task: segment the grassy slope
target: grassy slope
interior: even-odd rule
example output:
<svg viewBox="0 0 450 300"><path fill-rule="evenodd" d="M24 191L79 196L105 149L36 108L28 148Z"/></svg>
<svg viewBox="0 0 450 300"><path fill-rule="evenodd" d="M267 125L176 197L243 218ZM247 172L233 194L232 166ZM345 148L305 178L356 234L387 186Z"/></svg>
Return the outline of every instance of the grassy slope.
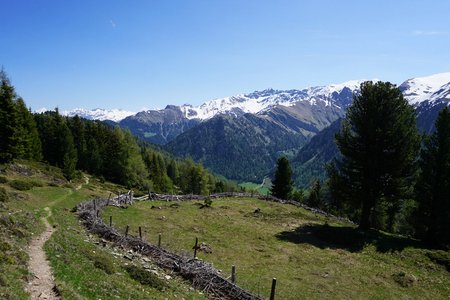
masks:
<svg viewBox="0 0 450 300"><path fill-rule="evenodd" d="M180 203L178 208L166 202L145 202L137 203L127 209L107 208L103 214L106 222L112 214L115 226L121 229L130 224L130 233L136 235L137 227L142 225L144 237L148 240L156 244L158 233L162 233L162 246L180 252L190 253L196 237L212 247L213 254L199 253L199 258L211 262L228 276L232 265L236 265L238 284L265 297L269 296L271 280L272 276L278 278L277 291L278 299L338 298L379 299L447 299L450 295L450 276L444 267L434 263L426 256L433 251L419 248L417 242L377 232L371 232L364 236L349 225L329 222L329 226L324 226L325 219L298 208L292 206L253 200L222 199L214 200L212 209L199 209L199 203L191 202ZM260 208L262 213L254 214L255 208Z"/></svg>
<svg viewBox="0 0 450 300"><path fill-rule="evenodd" d="M52 211L51 223L58 229L46 244L45 249L49 256L51 265L54 271L56 285L63 298L68 299L171 299L202 299L203 296L189 289L189 285L179 279L171 279L169 286L162 291L147 285L142 285L130 277L124 268L132 262L111 255L110 247L103 247L92 243L93 237L88 236L78 220L75 214L70 211L76 204L88 198L109 195L108 190L118 191L120 187L112 185L106 185L92 179L89 184L84 184L84 179L70 185L61 180L61 174L59 170L42 165L25 163L20 171L7 169L2 172L2 176L7 178L9 182L1 184L9 193L12 199L5 204L1 214L12 214L16 216L16 226L24 233L20 236L8 235L8 244L17 245L15 249L20 260L15 258L9 263L0 263L0 270L6 270L6 274L0 280L0 298L11 299L27 299L28 295L23 290L23 285L27 277L32 275L26 271L26 244L32 235L38 234L44 230L39 218L44 215L44 207L50 207ZM8 184L15 179L30 182L34 182L36 186L27 191L17 191ZM6 225L0 223L1 233ZM163 271L159 270L160 277L164 276Z"/></svg>

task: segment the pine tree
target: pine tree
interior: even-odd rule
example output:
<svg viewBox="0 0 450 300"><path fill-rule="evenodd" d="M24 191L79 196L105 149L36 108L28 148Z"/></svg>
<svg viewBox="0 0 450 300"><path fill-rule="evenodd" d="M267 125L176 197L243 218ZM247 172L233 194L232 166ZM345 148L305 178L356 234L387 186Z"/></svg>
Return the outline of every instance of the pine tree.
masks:
<svg viewBox="0 0 450 300"><path fill-rule="evenodd" d="M417 212L416 224L418 236L426 240L431 243L438 244L450 245L450 142L450 110L446 107L440 112L436 122L436 130L431 137L425 139L424 143L424 147L421 152L420 163L421 170L418 181L416 185L416 198L419 205Z"/></svg>
<svg viewBox="0 0 450 300"><path fill-rule="evenodd" d="M329 185L333 198L348 202L344 205L359 212L359 227L364 230L372 227L374 220L380 217L380 213L385 213L381 209L383 203L394 208L389 217L393 218L400 203L410 191L412 177L415 170L414 162L417 156L420 140L417 130L414 110L403 97L399 89L387 82L366 82L361 84L361 93L354 96L354 100L348 111L340 131L336 136L336 142L342 156L329 171L330 178Z"/></svg>
<svg viewBox="0 0 450 300"><path fill-rule="evenodd" d="M271 189L271 194L275 197L282 199L288 199L291 193L293 188L292 183L292 170L289 161L286 157L280 157L277 161L277 167Z"/></svg>
<svg viewBox="0 0 450 300"><path fill-rule="evenodd" d="M35 121L31 113L26 107L25 103L22 98L18 97L5 72L2 70L0 73L0 123L0 161L6 162L16 158L39 160L41 159L41 145L38 134Z"/></svg>
<svg viewBox="0 0 450 300"><path fill-rule="evenodd" d="M319 179L315 179L311 187L307 201L307 205L311 207L321 208L322 209L323 208L322 197L322 190L321 183Z"/></svg>
<svg viewBox="0 0 450 300"><path fill-rule="evenodd" d="M14 158L14 150L15 138L14 136L16 128L16 111L14 102L16 97L15 91L3 69L0 72L0 162L8 162Z"/></svg>

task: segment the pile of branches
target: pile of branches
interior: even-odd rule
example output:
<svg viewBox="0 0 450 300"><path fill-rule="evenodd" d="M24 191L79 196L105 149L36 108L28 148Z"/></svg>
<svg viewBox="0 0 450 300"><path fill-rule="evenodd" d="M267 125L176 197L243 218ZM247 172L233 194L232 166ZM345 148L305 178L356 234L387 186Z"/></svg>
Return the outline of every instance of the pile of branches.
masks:
<svg viewBox="0 0 450 300"><path fill-rule="evenodd" d="M78 204L76 209L79 217L82 221L85 227L92 233L96 234L105 239L141 254L152 258L156 264L163 268L171 270L181 275L182 277L191 281L194 287L208 293L211 297L219 299L233 299L252 300L261 298L250 293L224 278L219 275L219 271L210 264L202 261L175 254L154 245L149 244L136 237L130 236L122 236L114 228L107 225L103 222L98 213L104 206L115 204L117 199L95 199Z"/></svg>

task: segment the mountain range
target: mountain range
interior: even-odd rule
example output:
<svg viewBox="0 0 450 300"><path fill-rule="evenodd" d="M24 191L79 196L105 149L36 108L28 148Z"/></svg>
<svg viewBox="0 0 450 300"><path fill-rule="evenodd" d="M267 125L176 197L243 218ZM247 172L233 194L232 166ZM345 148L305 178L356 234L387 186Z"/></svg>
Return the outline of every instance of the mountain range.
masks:
<svg viewBox="0 0 450 300"><path fill-rule="evenodd" d="M168 105L165 109L144 111L134 114L118 110L110 112L97 109L92 112L81 110L74 112L64 112L68 115L77 114L85 118L116 121L119 126L127 128L136 135L149 142L159 144L175 155L192 157L196 161L200 161L208 168L231 179L242 181L259 181L271 172L278 157L283 154L292 158L296 183L304 187L313 176L323 177L324 171L323 164L336 154L337 150L333 148L334 133L339 129L339 121L345 114L346 108L351 104L353 93L358 93L360 84L366 80L354 80L339 84L307 88L299 90L278 90L270 89L208 101L199 106L184 105L180 106ZM450 102L450 73L439 73L431 76L409 79L400 84L399 88L408 102L416 108L419 128L424 132L432 131L438 111Z"/></svg>

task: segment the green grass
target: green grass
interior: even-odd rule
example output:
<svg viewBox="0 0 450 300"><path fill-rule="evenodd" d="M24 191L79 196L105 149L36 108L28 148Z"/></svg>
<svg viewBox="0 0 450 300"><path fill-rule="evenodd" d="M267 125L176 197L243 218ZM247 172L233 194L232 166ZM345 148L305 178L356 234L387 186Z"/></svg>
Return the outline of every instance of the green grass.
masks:
<svg viewBox="0 0 450 300"><path fill-rule="evenodd" d="M124 258L119 249L115 249L110 245L98 244L98 238L87 233L80 223L75 213L70 211L80 202L95 197L107 197L111 191L125 191L123 187L108 183L104 184L94 178L90 178L90 183L86 185L83 177L71 183L62 181L60 170L40 164L21 162L20 166L6 167L2 175L8 179L1 186L11 198L7 201L0 204L0 299L28 299L29 295L24 290L25 280L31 276L26 268L27 259L26 246L31 237L42 232L44 227L39 219L46 214L45 207L50 207L52 214L48 221L57 229L50 239L44 246L54 273L57 288L63 299L204 299L203 295L190 289L190 284L178 278L165 279L165 272L159 269L150 262L145 264L158 272L160 281L167 281L167 286L155 280L156 287L150 284L144 285L134 278L137 273L127 270L136 270L131 266L136 264L137 271L141 266L136 258L131 261ZM28 191L17 191L8 184L14 180L43 183L33 185ZM74 188L82 186L79 190Z"/></svg>
<svg viewBox="0 0 450 300"><path fill-rule="evenodd" d="M267 195L268 192L270 187L263 185L251 182L245 182L239 184L239 187L241 187L245 188L247 192L253 190L257 192L262 195Z"/></svg>
<svg viewBox="0 0 450 300"><path fill-rule="evenodd" d="M357 229L346 224L336 223L296 207L251 199L219 199L213 201L212 208L199 209L201 202L181 202L178 207L166 202L139 202L126 209L108 207L102 215L107 223L112 215L114 224L121 232L129 224L131 235L137 235L138 226L142 226L145 239L153 243L157 243L158 233L162 233L162 246L175 252L193 254L192 249L196 238L212 247L212 254L198 253L199 258L211 262L227 276L230 275L231 265L237 265L237 283L243 287L268 299L272 277L277 277L277 299L284 299L400 299L447 299L450 295L450 277L445 267L446 260L431 254L436 251L419 248L420 244L416 241L375 231L362 234ZM254 213L256 208L260 208L261 213Z"/></svg>

